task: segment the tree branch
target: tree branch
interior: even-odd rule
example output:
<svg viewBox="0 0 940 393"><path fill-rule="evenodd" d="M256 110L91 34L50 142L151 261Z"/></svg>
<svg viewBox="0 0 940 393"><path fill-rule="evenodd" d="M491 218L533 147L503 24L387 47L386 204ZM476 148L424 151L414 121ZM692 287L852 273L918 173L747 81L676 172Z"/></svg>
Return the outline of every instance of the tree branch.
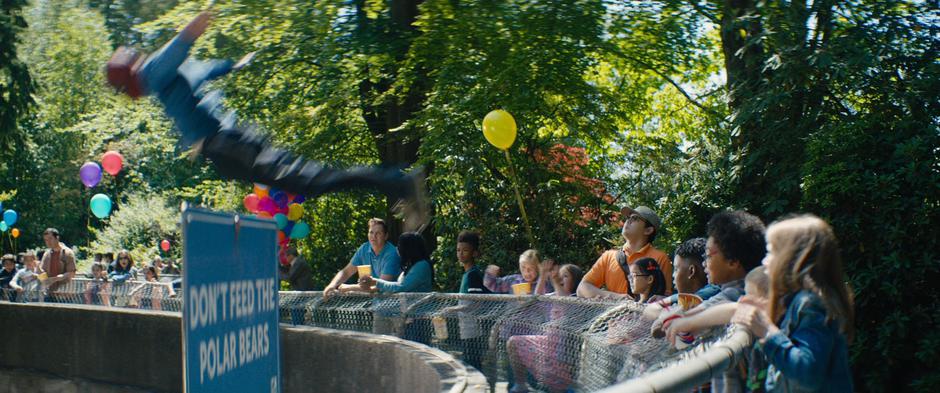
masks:
<svg viewBox="0 0 940 393"><path fill-rule="evenodd" d="M651 71L674 87L693 105L710 114L723 123L727 122L726 118L712 109L707 107L700 103L686 91L668 75L655 67L651 64L642 60L626 55L619 51L616 52L629 61L630 61L641 66L645 69Z"/></svg>
<svg viewBox="0 0 940 393"><path fill-rule="evenodd" d="M710 12L697 2L698 1L693 0L688 3L700 14L708 19L715 24L720 24L720 19Z"/></svg>

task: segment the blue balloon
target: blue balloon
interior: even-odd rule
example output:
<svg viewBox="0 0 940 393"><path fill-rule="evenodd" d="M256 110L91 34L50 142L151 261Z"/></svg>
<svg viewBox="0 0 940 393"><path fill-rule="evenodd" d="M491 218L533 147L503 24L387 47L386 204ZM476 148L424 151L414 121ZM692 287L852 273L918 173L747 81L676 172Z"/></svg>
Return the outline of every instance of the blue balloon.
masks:
<svg viewBox="0 0 940 393"><path fill-rule="evenodd" d="M299 204L303 203L306 199L303 195L299 194L297 194L294 199L293 202L293 203L297 203Z"/></svg>
<svg viewBox="0 0 940 393"><path fill-rule="evenodd" d="M112 209L112 202L109 197L103 194L97 194L92 197L90 203L90 207L93 214L100 219L105 218L109 216Z"/></svg>
<svg viewBox="0 0 940 393"><path fill-rule="evenodd" d="M274 220L276 221L277 227L278 229L282 229L282 230L287 226L288 220L287 216L281 213L279 213L274 215Z"/></svg>
<svg viewBox="0 0 940 393"><path fill-rule="evenodd" d="M289 236L291 233L296 221L288 221L288 222L283 229L282 229L285 234Z"/></svg>
<svg viewBox="0 0 940 393"><path fill-rule="evenodd" d="M282 191L277 191L277 192L270 194L272 199L274 200L276 205L280 208L286 208L289 202L288 197L286 193Z"/></svg>
<svg viewBox="0 0 940 393"><path fill-rule="evenodd" d="M9 226L13 226L16 222L18 218L18 214L13 210L11 209L7 209L3 214L3 222L7 224Z"/></svg>
<svg viewBox="0 0 940 393"><path fill-rule="evenodd" d="M298 221L293 227L290 233L290 238L295 239L300 239L306 237L310 232L310 228L308 224L302 221Z"/></svg>

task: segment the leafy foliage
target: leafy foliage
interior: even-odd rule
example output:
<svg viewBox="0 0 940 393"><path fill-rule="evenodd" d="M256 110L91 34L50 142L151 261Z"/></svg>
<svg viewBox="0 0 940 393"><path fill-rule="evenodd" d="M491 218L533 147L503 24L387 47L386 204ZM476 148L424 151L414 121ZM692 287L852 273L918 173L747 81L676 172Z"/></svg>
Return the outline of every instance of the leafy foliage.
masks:
<svg viewBox="0 0 940 393"><path fill-rule="evenodd" d="M159 248L159 242L164 239L170 240L171 244L181 245L181 234L178 226L179 216L178 210L169 206L166 198L160 195L128 194L122 209L111 215L105 228L92 231L96 238L90 245L90 252L115 252L125 249L129 251L136 262L142 264L162 252ZM170 249L170 255L174 258L180 258L182 248L177 246Z"/></svg>
<svg viewBox="0 0 940 393"><path fill-rule="evenodd" d="M3 2L0 6L0 158L5 162L9 157L8 152L18 147L22 142L18 121L33 103L32 96L34 85L27 66L19 57L17 51L17 44L22 43L22 33L28 25L21 14L23 7L28 3L24 0L12 0Z"/></svg>
<svg viewBox="0 0 940 393"><path fill-rule="evenodd" d="M260 125L276 143L299 154L334 165L425 165L435 211L433 228L425 234L434 249L438 289L454 290L461 273L453 251L458 231L472 228L482 231L484 261L514 271L518 254L530 246L512 190L518 184L536 236L535 247L563 262L589 267L600 252L618 243L619 207L649 205L659 212L668 229L656 241L663 250L703 232L706 219L724 207L745 208L769 220L794 211L815 212L832 222L842 241L848 276L856 292L858 333L851 350L858 390L883 391L890 385L921 391L937 391L940 376L931 363L940 352L938 339L917 333L939 329L938 297L929 284L937 280L940 177L938 111L940 30L937 0L772 2L741 0L611 2L579 0L556 1L295 1L250 0L215 4L215 22L193 51L198 57L233 58L258 50L254 64L217 84L244 121ZM57 225L72 243L151 250L162 236L173 236L173 207L182 200L220 210L237 210L249 186L220 180L212 169L175 147L172 126L151 101L131 102L104 89L99 69L111 48L125 43L153 50L205 5L203 1L161 2L110 0L87 2L39 2L27 11L29 47L19 51L38 83L35 112L18 120L23 136L0 167L4 204L20 210L25 245L39 245L43 227ZM390 201L367 192L327 195L304 203L312 234L298 244L322 286L365 239L367 219L388 216ZM109 149L120 149L127 161L125 172L94 189L111 195L118 207L108 225L90 218L85 205L93 192L83 189L76 176L78 166ZM479 131L482 117L496 107L512 112L521 129L509 157L488 145ZM13 2L13 19L0 19L1 50L12 46L19 3ZM156 211L145 211L149 195L160 195ZM147 229L145 218L162 224Z"/></svg>

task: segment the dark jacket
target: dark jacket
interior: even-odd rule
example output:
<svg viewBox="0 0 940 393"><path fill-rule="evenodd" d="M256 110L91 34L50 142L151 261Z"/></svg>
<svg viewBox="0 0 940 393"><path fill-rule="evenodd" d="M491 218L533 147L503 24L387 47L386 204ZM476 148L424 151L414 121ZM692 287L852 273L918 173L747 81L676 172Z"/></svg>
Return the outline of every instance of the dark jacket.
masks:
<svg viewBox="0 0 940 393"><path fill-rule="evenodd" d="M298 291L308 291L313 290L312 279L312 270L308 263L304 260L302 256L297 256L292 262L286 273L282 270L280 273L280 278L289 282L291 290Z"/></svg>

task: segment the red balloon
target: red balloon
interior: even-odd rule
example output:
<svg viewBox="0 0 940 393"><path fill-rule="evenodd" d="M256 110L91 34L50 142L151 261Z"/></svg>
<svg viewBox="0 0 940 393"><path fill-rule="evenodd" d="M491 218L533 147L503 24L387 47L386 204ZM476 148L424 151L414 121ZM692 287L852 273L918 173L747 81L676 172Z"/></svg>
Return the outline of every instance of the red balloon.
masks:
<svg viewBox="0 0 940 393"><path fill-rule="evenodd" d="M258 211L258 207L260 199L257 194L251 193L244 197L243 202L245 208L250 212L257 213Z"/></svg>
<svg viewBox="0 0 940 393"><path fill-rule="evenodd" d="M104 170L111 175L114 176L118 174L122 168L123 164L123 156L116 151L111 151L105 152L101 159L101 165Z"/></svg>
<svg viewBox="0 0 940 393"><path fill-rule="evenodd" d="M160 245L162 250L165 252L169 251L170 247L170 241L165 239L161 241Z"/></svg>
<svg viewBox="0 0 940 393"><path fill-rule="evenodd" d="M285 233L283 231L279 230L278 232L277 230L277 238L278 244L282 244L287 237Z"/></svg>

